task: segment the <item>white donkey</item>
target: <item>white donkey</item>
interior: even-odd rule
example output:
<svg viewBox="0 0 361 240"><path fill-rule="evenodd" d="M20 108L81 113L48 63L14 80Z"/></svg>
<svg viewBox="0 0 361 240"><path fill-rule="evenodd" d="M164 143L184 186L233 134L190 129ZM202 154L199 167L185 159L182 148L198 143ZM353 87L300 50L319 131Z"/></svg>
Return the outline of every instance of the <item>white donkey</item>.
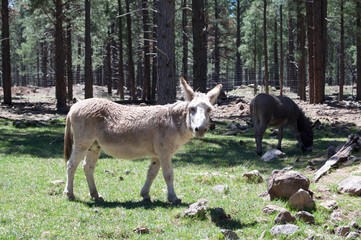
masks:
<svg viewBox="0 0 361 240"><path fill-rule="evenodd" d="M97 190L94 178L94 171L101 150L110 155L117 158L131 159L148 156L152 157L148 171L146 181L140 193L144 200L150 200L149 190L161 166L168 191L168 201L174 204L178 204L182 201L177 198L173 185L174 177L171 157L176 153L178 148L190 140L192 136L203 137L210 124L210 113L222 87L220 83L206 94L193 91L184 79L180 77L180 82L183 89L186 101L180 101L172 104L151 106L124 106L105 99L94 98L81 101L73 105L67 115L64 140L64 155L67 166L67 182L64 192L70 200L74 200L73 185L75 172L80 162L84 159L83 167L86 177L91 197L97 200L104 200Z"/></svg>

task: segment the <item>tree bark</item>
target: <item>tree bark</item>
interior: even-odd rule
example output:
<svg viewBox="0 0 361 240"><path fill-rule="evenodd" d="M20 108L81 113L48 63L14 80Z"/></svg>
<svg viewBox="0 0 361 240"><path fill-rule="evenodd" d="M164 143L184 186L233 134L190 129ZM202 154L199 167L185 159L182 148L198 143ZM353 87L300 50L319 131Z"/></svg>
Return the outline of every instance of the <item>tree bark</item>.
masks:
<svg viewBox="0 0 361 240"><path fill-rule="evenodd" d="M235 81L240 85L242 85L243 81L242 76L243 78L242 65L242 61L240 53L239 48L241 44L241 9L240 4L241 0L237 0L236 19L236 43L236 57L235 76Z"/></svg>
<svg viewBox="0 0 361 240"><path fill-rule="evenodd" d="M111 36L112 36L110 27L108 27L108 36L106 46L106 59L105 64L106 62L105 72L107 88L107 94L111 96L112 94L112 71L111 48Z"/></svg>
<svg viewBox="0 0 361 240"><path fill-rule="evenodd" d="M193 88L201 92L206 92L207 76L207 25L206 0L192 0L192 12L193 46L193 58L194 62L193 67Z"/></svg>
<svg viewBox="0 0 361 240"><path fill-rule="evenodd" d="M132 24L130 12L130 0L126 0L125 2L126 6L126 10L127 14L126 18L127 22L127 38L128 58L128 67L129 71L128 76L128 80L130 84L130 96L132 100L136 100L135 89L135 70L133 56L132 34Z"/></svg>
<svg viewBox="0 0 361 240"><path fill-rule="evenodd" d="M220 48L219 50L220 37L219 32L220 32L218 23L219 19L219 9L218 0L214 0L215 21L214 37L214 76L213 78L214 82L219 83L220 75Z"/></svg>
<svg viewBox="0 0 361 240"><path fill-rule="evenodd" d="M313 2L311 1L307 1L306 4L306 13L307 29L308 59L308 67L309 87L309 100L310 104L315 102L314 96L315 88L314 80L315 82L314 75L314 27L313 6Z"/></svg>
<svg viewBox="0 0 361 240"><path fill-rule="evenodd" d="M357 0L356 5L356 23L357 27L356 31L357 37L356 35L357 47L357 61L357 74L356 93L356 99L357 101L361 100L361 0Z"/></svg>
<svg viewBox="0 0 361 240"><path fill-rule="evenodd" d="M290 87L291 91L296 92L297 92L298 88L297 83L297 72L295 64L295 43L294 39L295 37L294 33L295 25L292 15L294 11L293 2L294 1L289 0L288 2L289 6L288 21L288 44L287 65L287 80L288 84Z"/></svg>
<svg viewBox="0 0 361 240"><path fill-rule="evenodd" d="M119 51L119 56L118 75L118 89L119 97L122 101L124 98L124 66L123 61L124 57L123 50L123 29L122 16L121 18L122 12L122 7L121 0L118 0L118 35L119 47L118 45Z"/></svg>
<svg viewBox="0 0 361 240"><path fill-rule="evenodd" d="M91 39L91 34L90 36L91 26L90 11L91 7L90 4L90 0L85 0L85 70L84 68L85 74L85 98L92 98L93 96L93 86L92 65L92 58Z"/></svg>
<svg viewBox="0 0 361 240"><path fill-rule="evenodd" d="M182 74L184 78L188 80L188 33L189 35L188 30L189 29L188 22L188 9L187 0L183 0L182 5L182 54Z"/></svg>
<svg viewBox="0 0 361 240"><path fill-rule="evenodd" d="M174 17L175 13L175 1L160 0L158 1L157 32L157 42L158 70L158 76L159 78L157 88L157 104L165 104L173 102L176 100L176 92L175 69L175 21Z"/></svg>
<svg viewBox="0 0 361 240"><path fill-rule="evenodd" d="M304 0L298 0L297 3L297 44L298 60L297 58L298 66L298 94L301 100L306 100L306 62L305 43L305 39L306 31L305 27L304 6Z"/></svg>
<svg viewBox="0 0 361 240"><path fill-rule="evenodd" d="M264 77L265 93L268 94L269 94L269 90L268 73L268 55L267 36L267 0L264 0L263 3L263 36L264 54Z"/></svg>
<svg viewBox="0 0 361 240"><path fill-rule="evenodd" d="M279 81L280 89L280 96L284 95L283 94L283 90L284 74L284 57L283 40L283 6L284 5L280 4L280 9L279 7L280 15L280 52L280 77Z"/></svg>
<svg viewBox="0 0 361 240"><path fill-rule="evenodd" d="M340 73L339 88L339 93L338 97L339 101L342 101L344 97L343 90L345 79L345 54L344 35L345 31L344 26L344 6L345 0L341 0L340 3L340 46L339 61L340 65L339 69Z"/></svg>
<svg viewBox="0 0 361 240"><path fill-rule="evenodd" d="M9 22L9 6L8 8L9 3L8 0L3 0L2 3L2 20L2 40L1 44L2 46L2 72L3 86L4 96L3 103L8 105L12 104L12 100L11 87L12 83L11 76L11 71L10 50L10 43Z"/></svg>
<svg viewBox="0 0 361 240"><path fill-rule="evenodd" d="M55 78L56 97L57 101L56 106L59 111L64 111L67 109L66 100L66 85L64 75L64 54L63 27L63 13L62 6L63 8L62 0L56 0L55 3L55 60Z"/></svg>
<svg viewBox="0 0 361 240"><path fill-rule="evenodd" d="M72 27L71 22L72 21L68 20L67 29L67 36L66 40L67 42L66 47L67 45L66 57L67 75L68 95L67 93L68 99L68 100L72 100L73 98L73 80L72 61Z"/></svg>
<svg viewBox="0 0 361 240"><path fill-rule="evenodd" d="M149 17L149 13L147 8L148 6L148 0L142 0L142 6L143 12L142 10L143 16L143 36L144 40L143 42L144 62L144 71L143 92L142 99L145 100L150 100L151 96L150 94L151 92L151 81L150 76L151 78L150 61L150 48Z"/></svg>

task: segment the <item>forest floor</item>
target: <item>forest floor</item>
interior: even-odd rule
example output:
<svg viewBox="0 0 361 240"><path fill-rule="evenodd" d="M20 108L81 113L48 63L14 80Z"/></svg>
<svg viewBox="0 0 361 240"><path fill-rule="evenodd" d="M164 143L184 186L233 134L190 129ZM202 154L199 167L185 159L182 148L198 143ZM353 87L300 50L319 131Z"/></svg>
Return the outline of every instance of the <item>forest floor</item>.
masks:
<svg viewBox="0 0 361 240"><path fill-rule="evenodd" d="M295 94L289 91L285 91L284 95L291 97L302 108L306 115L313 121L320 120L322 125L334 133L339 133L343 136L347 133L355 133L361 135L361 102L353 101L355 90L350 86L345 86L345 101L337 101L337 96L338 88L329 86L326 90L326 100L324 104L311 104L297 99ZM26 120L47 121L55 119L64 119L66 115L57 113L56 108L55 87L46 88L26 87L14 87L12 90L13 102L13 106L0 105L0 117L11 121L20 120ZM225 94L227 95L218 100L218 105L212 115L212 119L217 121L240 122L249 122L249 103L253 97L253 87L249 86L242 86ZM344 178L353 174L361 175L361 164L356 164L356 166L342 167L323 177L316 186L321 199L325 200L338 198L334 191L327 186L338 183ZM94 86L94 97L98 97L109 98L113 100L118 100L115 91L111 97L107 93L106 87ZM84 86L80 85L74 85L74 97L79 100L84 99ZM327 160L327 150L325 149L323 155L317 157L322 161ZM343 213L349 214L351 218L357 218L359 213ZM276 95L278 94L274 88L271 93ZM0 87L0 97L4 96ZM258 90L262 93L262 88ZM348 140L345 136L345 142ZM314 172L308 172L310 175Z"/></svg>
<svg viewBox="0 0 361 240"><path fill-rule="evenodd" d="M284 95L291 97L303 110L312 121L319 119L322 123L326 123L332 126L348 126L353 125L361 128L361 102L352 101L355 90L350 86L346 86L344 90L345 94L345 101L337 101L337 87L330 87L326 89L326 102L323 104L311 104L297 99L295 94L286 89ZM0 105L0 117L14 120L19 119L42 120L64 117L63 114L56 114L56 108L55 87L40 88L36 87L13 87L12 91L13 101L13 106ZM243 118L248 118L249 112L249 103L253 97L253 87L249 86L242 86L228 93L226 98L221 99L213 114L213 118L217 120L238 121ZM115 91L111 97L107 93L106 87L93 86L94 97L110 98L117 101ZM74 97L79 100L84 98L84 85L74 85ZM278 94L274 88L270 93ZM2 90L0 87L0 99L3 95Z"/></svg>

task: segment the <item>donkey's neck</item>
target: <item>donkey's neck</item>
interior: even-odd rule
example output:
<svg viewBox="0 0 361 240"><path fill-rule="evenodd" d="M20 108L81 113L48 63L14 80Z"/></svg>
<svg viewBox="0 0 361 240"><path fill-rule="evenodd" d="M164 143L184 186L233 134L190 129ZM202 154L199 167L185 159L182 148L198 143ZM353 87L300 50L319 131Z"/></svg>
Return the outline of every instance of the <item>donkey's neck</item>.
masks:
<svg viewBox="0 0 361 240"><path fill-rule="evenodd" d="M180 101L175 103L167 105L168 109L168 113L170 118L173 125L179 132L182 136L182 137L190 139L191 138L193 134L188 125L187 122L188 102L182 101Z"/></svg>

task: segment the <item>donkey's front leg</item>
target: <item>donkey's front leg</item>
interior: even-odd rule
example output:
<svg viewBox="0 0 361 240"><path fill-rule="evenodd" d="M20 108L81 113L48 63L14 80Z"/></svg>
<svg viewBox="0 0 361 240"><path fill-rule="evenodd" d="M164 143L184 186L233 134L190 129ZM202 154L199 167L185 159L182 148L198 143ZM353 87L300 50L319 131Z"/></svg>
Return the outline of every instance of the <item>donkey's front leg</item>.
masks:
<svg viewBox="0 0 361 240"><path fill-rule="evenodd" d="M166 183L168 192L168 201L172 203L173 205L177 205L181 203L181 199L177 198L176 193L175 193L173 184L174 182L174 176L172 162L171 157L163 159L161 159L162 170L164 179Z"/></svg>
<svg viewBox="0 0 361 240"><path fill-rule="evenodd" d="M140 194L144 201L150 201L150 195L149 197L150 188L153 182L159 171L160 167L160 163L158 158L152 158L151 163L148 170L147 177L146 181L142 189Z"/></svg>
<svg viewBox="0 0 361 240"><path fill-rule="evenodd" d="M282 126L278 128L278 140L277 149L281 151L282 151L282 147L281 147L283 136L283 128Z"/></svg>
<svg viewBox="0 0 361 240"><path fill-rule="evenodd" d="M104 200L102 196L98 194L94 178L94 173L97 161L99 157L100 151L101 150L98 144L93 144L91 148L89 148L83 165L83 169L86 176L87 181L89 189L90 195L93 199L100 201Z"/></svg>

